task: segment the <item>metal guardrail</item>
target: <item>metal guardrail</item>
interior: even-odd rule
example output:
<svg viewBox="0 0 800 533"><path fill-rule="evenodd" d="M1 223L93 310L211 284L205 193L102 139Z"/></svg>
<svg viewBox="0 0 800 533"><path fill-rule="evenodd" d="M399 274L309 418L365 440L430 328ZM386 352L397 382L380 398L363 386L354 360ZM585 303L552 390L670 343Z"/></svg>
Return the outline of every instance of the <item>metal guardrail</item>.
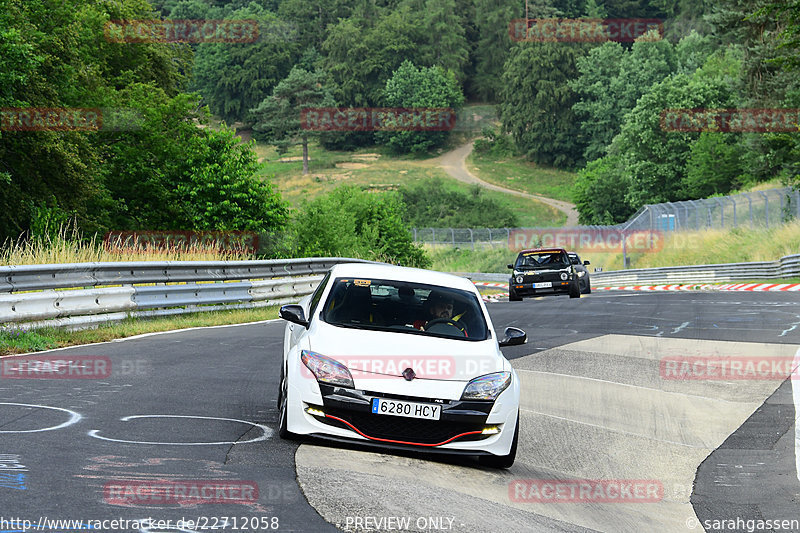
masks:
<svg viewBox="0 0 800 533"><path fill-rule="evenodd" d="M793 278L800 277L800 254L783 257L777 261L666 267L590 273L592 285L606 285L615 286L649 284L710 283L722 283L751 280ZM457 273L474 280L507 282L510 277L510 273Z"/></svg>
<svg viewBox="0 0 800 533"><path fill-rule="evenodd" d="M123 320L131 316L157 316L213 310L254 307L286 303L311 293L328 269L337 263L370 262L352 258L304 258L300 259L253 261L197 261L100 263L12 266L0 266L0 328L21 327L67 326L74 329Z"/></svg>
<svg viewBox="0 0 800 533"><path fill-rule="evenodd" d="M161 316L212 310L245 308L288 303L312 292L326 270L337 263L369 261L344 258L312 258L306 259L230 262L97 263L0 267L6 290L0 293L0 327L22 327L65 326L76 329L125 319L132 316ZM800 277L800 254L783 257L777 261L635 269L591 274L593 285L615 285L705 283ZM458 273L472 280L508 281L509 273Z"/></svg>

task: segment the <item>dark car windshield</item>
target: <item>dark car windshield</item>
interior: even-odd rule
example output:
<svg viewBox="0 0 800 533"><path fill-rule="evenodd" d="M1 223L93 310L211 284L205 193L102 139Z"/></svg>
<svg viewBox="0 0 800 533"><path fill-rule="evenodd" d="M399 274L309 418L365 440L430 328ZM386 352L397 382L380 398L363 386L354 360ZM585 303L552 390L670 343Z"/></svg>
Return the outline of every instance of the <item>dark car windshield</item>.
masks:
<svg viewBox="0 0 800 533"><path fill-rule="evenodd" d="M581 265L582 263L579 257L575 254L571 254L569 255L571 263L574 265Z"/></svg>
<svg viewBox="0 0 800 533"><path fill-rule="evenodd" d="M370 329L471 340L484 340L488 338L488 327L475 294L462 290L417 283L379 279L336 278L323 308L321 316L323 321L336 326Z"/></svg>
<svg viewBox="0 0 800 533"><path fill-rule="evenodd" d="M515 264L515 268L520 269L542 269L563 268L570 264L567 254L559 250L552 251L524 252L519 254Z"/></svg>

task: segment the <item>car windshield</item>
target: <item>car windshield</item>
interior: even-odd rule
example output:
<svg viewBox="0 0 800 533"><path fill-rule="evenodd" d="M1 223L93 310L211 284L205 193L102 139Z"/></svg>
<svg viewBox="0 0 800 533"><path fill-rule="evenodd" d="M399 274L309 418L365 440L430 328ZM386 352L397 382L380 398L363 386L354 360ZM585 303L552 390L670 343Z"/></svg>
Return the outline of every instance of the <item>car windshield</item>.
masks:
<svg viewBox="0 0 800 533"><path fill-rule="evenodd" d="M549 251L525 252L521 253L518 257L515 264L515 268L520 269L537 269L562 268L570 264L567 255L563 251L557 250Z"/></svg>
<svg viewBox="0 0 800 533"><path fill-rule="evenodd" d="M464 290L403 281L371 279L336 278L321 313L322 320L335 326L371 329L470 340L484 340L488 338L488 327L476 295Z"/></svg>

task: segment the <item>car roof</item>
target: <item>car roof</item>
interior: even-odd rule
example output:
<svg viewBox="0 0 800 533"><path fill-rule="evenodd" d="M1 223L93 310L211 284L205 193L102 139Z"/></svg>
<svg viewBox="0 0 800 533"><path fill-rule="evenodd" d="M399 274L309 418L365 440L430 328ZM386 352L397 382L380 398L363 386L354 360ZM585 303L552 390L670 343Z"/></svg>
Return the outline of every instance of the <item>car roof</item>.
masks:
<svg viewBox="0 0 800 533"><path fill-rule="evenodd" d="M552 247L547 247L545 248L537 248L521 250L519 254L529 253L550 252L560 251L566 253L566 250L562 248Z"/></svg>
<svg viewBox="0 0 800 533"><path fill-rule="evenodd" d="M335 277L359 277L414 282L453 288L475 292L475 286L470 280L454 275L430 270L392 265L383 263L343 263L332 266L331 275Z"/></svg>

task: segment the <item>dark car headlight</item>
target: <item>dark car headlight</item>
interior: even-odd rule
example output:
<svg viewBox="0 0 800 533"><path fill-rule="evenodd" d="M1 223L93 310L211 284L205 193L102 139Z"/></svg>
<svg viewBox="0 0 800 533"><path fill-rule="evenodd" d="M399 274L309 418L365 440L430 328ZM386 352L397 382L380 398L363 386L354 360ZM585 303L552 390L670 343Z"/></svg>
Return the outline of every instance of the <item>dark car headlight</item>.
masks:
<svg viewBox="0 0 800 533"><path fill-rule="evenodd" d="M472 379L466 386L461 398L462 401L471 400L495 400L511 383L512 376L511 372L505 371L495 373L482 376Z"/></svg>

